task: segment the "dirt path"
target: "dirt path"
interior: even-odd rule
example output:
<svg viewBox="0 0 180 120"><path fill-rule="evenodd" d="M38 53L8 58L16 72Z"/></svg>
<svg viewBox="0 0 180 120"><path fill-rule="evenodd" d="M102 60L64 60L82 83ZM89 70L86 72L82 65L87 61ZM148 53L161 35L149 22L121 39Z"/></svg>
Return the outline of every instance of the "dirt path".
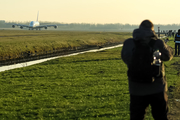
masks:
<svg viewBox="0 0 180 120"><path fill-rule="evenodd" d="M168 88L169 90L168 96L169 100L169 104L168 102L169 106L169 117L168 115L169 119L170 120L180 120L180 93L179 89L180 87L175 87L171 86Z"/></svg>
<svg viewBox="0 0 180 120"><path fill-rule="evenodd" d="M178 107L174 105L173 105L171 109L170 107L169 120L180 120L180 111L179 107Z"/></svg>

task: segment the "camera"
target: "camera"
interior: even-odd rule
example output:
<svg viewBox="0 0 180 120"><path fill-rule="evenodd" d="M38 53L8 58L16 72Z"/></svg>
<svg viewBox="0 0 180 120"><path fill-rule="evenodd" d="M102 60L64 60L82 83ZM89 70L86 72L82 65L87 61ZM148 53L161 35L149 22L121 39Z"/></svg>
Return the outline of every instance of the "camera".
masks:
<svg viewBox="0 0 180 120"><path fill-rule="evenodd" d="M156 50L153 54L153 64L157 66L160 66L161 64L161 58L160 60L161 56L161 52L158 50Z"/></svg>
<svg viewBox="0 0 180 120"><path fill-rule="evenodd" d="M158 50L156 50L153 54L153 75L156 77L161 77L162 73L161 75L161 58L160 60L161 56L161 52Z"/></svg>

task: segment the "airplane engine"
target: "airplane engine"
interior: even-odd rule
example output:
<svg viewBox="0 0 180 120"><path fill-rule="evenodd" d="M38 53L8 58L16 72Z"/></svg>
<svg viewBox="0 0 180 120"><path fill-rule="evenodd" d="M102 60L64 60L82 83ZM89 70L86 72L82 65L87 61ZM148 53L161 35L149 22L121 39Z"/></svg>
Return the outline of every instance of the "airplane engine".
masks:
<svg viewBox="0 0 180 120"><path fill-rule="evenodd" d="M22 28L24 27L20 26L21 29L24 29Z"/></svg>
<svg viewBox="0 0 180 120"><path fill-rule="evenodd" d="M47 27L44 28L47 29Z"/></svg>
<svg viewBox="0 0 180 120"><path fill-rule="evenodd" d="M12 25L13 28L15 28L15 25Z"/></svg>
<svg viewBox="0 0 180 120"><path fill-rule="evenodd" d="M54 26L55 30L57 27L58 26Z"/></svg>

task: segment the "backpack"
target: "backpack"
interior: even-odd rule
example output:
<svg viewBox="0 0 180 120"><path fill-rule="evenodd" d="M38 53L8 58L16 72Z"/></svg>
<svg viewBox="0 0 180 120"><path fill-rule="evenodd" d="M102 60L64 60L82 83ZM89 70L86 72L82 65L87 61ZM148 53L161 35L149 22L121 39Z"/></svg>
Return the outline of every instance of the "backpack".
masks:
<svg viewBox="0 0 180 120"><path fill-rule="evenodd" d="M128 75L131 79L131 81L145 83L150 83L154 82L155 78L159 73L160 69L161 66L158 67L152 64L153 62L153 52L155 51L153 47L156 41L157 40L152 40L148 43L150 44L140 44L139 41L137 41L133 40L135 44L135 49L134 47L132 56L131 60L131 64L128 67ZM160 77L162 76L157 76Z"/></svg>

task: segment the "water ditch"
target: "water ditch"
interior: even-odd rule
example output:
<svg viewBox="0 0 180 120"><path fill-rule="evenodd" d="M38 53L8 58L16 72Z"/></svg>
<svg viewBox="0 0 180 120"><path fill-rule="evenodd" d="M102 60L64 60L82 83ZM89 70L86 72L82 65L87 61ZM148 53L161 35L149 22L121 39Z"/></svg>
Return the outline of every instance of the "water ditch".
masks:
<svg viewBox="0 0 180 120"><path fill-rule="evenodd" d="M117 45L106 47L98 47L91 49L93 48L89 49L85 49L74 52L72 51L68 53L70 54L62 55L62 54L58 56L55 56L55 53L54 55L48 54L50 55L43 56L40 58L36 58L41 56L37 56L25 59L20 59L15 62L19 62L17 64L13 64L12 65L13 61L11 61L11 65L5 65L0 67L0 72L13 69L18 68L25 67L36 64L44 62L50 60L62 57L65 57L72 56L85 53L90 52L96 52L108 49L116 48L117 47L121 47L122 45L123 44L119 44ZM45 57L47 58L42 58Z"/></svg>
<svg viewBox="0 0 180 120"><path fill-rule="evenodd" d="M75 49L75 50L71 48L65 49L65 51L61 50L59 51L53 50L55 51L46 51L39 55L34 54L30 54L29 57L25 57L18 59L13 59L2 62L1 60L0 65L0 72L17 68L25 67L28 66L40 63L50 60L62 57L66 57L75 55L82 54L88 52L95 52L114 48L123 46L122 45L122 43L106 43L105 45L101 46L83 46ZM168 37L166 36L161 36L160 39L163 38Z"/></svg>
<svg viewBox="0 0 180 120"><path fill-rule="evenodd" d="M68 47L54 48L51 50L49 50L43 49L39 51L40 50L25 51L14 54L1 55L0 58L0 67L5 65L9 65L25 62L47 58L63 55L85 51L98 48L114 46L115 45L122 44L121 40L120 42L108 42L101 44L103 43L99 43L94 45L83 45L71 47L73 46L69 45Z"/></svg>

